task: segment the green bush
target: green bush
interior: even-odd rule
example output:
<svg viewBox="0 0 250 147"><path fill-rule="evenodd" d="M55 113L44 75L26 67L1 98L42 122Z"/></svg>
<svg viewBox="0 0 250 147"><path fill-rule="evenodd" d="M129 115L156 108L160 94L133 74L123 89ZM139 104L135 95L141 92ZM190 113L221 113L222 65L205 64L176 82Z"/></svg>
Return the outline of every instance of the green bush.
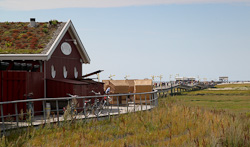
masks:
<svg viewBox="0 0 250 147"><path fill-rule="evenodd" d="M58 20L50 20L50 24L53 25L57 25L58 24Z"/></svg>
<svg viewBox="0 0 250 147"><path fill-rule="evenodd" d="M48 28L47 24L43 24L43 28Z"/></svg>
<svg viewBox="0 0 250 147"><path fill-rule="evenodd" d="M45 33L48 33L48 29L46 28L45 27L42 31Z"/></svg>
<svg viewBox="0 0 250 147"><path fill-rule="evenodd" d="M11 47L12 46L12 42L5 42L5 46L7 47Z"/></svg>

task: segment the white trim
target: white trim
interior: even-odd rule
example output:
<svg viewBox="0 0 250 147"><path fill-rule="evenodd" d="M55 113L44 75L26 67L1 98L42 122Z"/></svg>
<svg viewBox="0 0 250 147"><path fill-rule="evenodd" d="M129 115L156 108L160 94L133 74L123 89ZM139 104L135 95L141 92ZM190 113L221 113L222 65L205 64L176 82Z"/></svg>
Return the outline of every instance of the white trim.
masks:
<svg viewBox="0 0 250 147"><path fill-rule="evenodd" d="M63 66L63 75L66 80L68 74L66 73L68 73L66 67L67 66Z"/></svg>
<svg viewBox="0 0 250 147"><path fill-rule="evenodd" d="M0 54L0 60L46 60L47 58L46 54Z"/></svg>
<svg viewBox="0 0 250 147"><path fill-rule="evenodd" d="M82 57L84 61L84 63L90 63L90 59L85 49L85 48L82 43L80 37L79 37L75 28L72 22L71 21L71 25L72 31L74 35L75 36L78 43L76 44L80 44L79 45L83 52L83 56L84 55L86 56Z"/></svg>
<svg viewBox="0 0 250 147"><path fill-rule="evenodd" d="M46 54L47 55L47 59L48 61L51 57L51 56L60 42L63 37L67 31L70 25L68 24L72 21L70 20L68 20L68 21L65 25L61 32L59 34L49 50Z"/></svg>

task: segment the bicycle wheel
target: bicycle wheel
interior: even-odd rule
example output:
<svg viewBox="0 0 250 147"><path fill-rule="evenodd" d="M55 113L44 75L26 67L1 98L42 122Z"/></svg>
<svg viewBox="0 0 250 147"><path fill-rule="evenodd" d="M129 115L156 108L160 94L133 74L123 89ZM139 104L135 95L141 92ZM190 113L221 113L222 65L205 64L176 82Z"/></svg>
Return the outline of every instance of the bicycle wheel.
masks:
<svg viewBox="0 0 250 147"><path fill-rule="evenodd" d="M102 100L99 104L99 116L102 112L103 114L104 108L104 104Z"/></svg>
<svg viewBox="0 0 250 147"><path fill-rule="evenodd" d="M34 107L32 103L31 102L28 106L28 112L30 112L31 117L34 117Z"/></svg>
<svg viewBox="0 0 250 147"><path fill-rule="evenodd" d="M87 103L84 108L84 113L85 117L88 117L92 111L91 105L88 103Z"/></svg>
<svg viewBox="0 0 250 147"><path fill-rule="evenodd" d="M93 107L93 111L94 115L98 116L102 113L101 112L99 107L95 107L94 109Z"/></svg>

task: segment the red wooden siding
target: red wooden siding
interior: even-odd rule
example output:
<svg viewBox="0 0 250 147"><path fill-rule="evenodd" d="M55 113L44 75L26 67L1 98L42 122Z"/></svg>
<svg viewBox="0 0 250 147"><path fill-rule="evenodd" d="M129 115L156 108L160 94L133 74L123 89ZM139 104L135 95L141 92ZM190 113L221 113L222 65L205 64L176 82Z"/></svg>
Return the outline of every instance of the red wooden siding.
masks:
<svg viewBox="0 0 250 147"><path fill-rule="evenodd" d="M75 79L74 74L74 67L76 67L78 72L78 77L81 77L82 75L82 64L80 61L81 58L79 53L73 41L66 41L67 38L68 40L72 39L69 33L67 31L65 35L60 42L52 55L50 60L46 62L46 78L49 79L53 79L51 75L51 65L53 65L54 66L56 71L56 75L55 79L64 79L63 72L63 66L65 66L68 72L67 79ZM61 44L64 42L66 42L70 44L72 48L72 51L70 55L64 55L61 51Z"/></svg>
<svg viewBox="0 0 250 147"><path fill-rule="evenodd" d="M0 101L2 101L2 71L0 71ZM1 111L1 110L0 109L0 111Z"/></svg>
<svg viewBox="0 0 250 147"><path fill-rule="evenodd" d="M1 101L8 101L23 100L27 98L23 95L33 92L33 94L34 94L32 98L43 98L44 92L43 83L43 73L37 72L16 71L2 71L1 74L1 91L0 95L1 97ZM5 104L4 106L3 104L3 109L4 115L13 114L15 114L15 105L13 104ZM26 112L26 103L18 103L18 113L20 113L22 109L25 114ZM41 102L37 102L33 105L35 105L35 111L41 111L42 107Z"/></svg>
<svg viewBox="0 0 250 147"><path fill-rule="evenodd" d="M95 94L90 91L94 90L96 92L101 92L99 93L104 94L103 87L103 83L100 83L92 81L79 81L66 79L62 79L58 80L55 79L51 80L47 80L47 97L55 98L56 97L70 97L66 94L68 93L73 95L84 96L92 96ZM67 105L67 103L59 102L59 105L60 109L61 109ZM78 99L79 107L83 107L83 101ZM54 109L56 108L55 103L55 102L51 104L51 108Z"/></svg>
<svg viewBox="0 0 250 147"><path fill-rule="evenodd" d="M27 87L27 93L31 93L31 92L33 93L33 97L31 98L43 98L44 96L44 74L40 72L28 72L27 75L28 78L27 79L28 82ZM33 110L37 111L41 111L43 109L42 102L34 102L34 107L35 109Z"/></svg>
<svg viewBox="0 0 250 147"><path fill-rule="evenodd" d="M2 86L3 84L2 91L2 101L9 101L20 100L24 99L24 94L26 94L26 72L7 71L3 71L5 72L2 72ZM13 104L9 104L7 105L3 105L3 109L4 115L10 114L14 114L15 112L15 105ZM18 106L19 112L20 112L22 108L25 113L26 110L26 105L22 103L19 103Z"/></svg>

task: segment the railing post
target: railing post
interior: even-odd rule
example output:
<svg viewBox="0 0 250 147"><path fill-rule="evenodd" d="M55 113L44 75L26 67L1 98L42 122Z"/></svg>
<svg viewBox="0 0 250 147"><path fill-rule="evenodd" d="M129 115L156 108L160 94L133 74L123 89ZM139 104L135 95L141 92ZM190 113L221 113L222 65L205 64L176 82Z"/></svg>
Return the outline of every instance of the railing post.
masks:
<svg viewBox="0 0 250 147"><path fill-rule="evenodd" d="M136 95L134 95L134 100L133 98L134 104L134 113L135 111L135 101Z"/></svg>
<svg viewBox="0 0 250 147"><path fill-rule="evenodd" d="M84 117L86 120L86 111L85 98L83 98L83 107Z"/></svg>
<svg viewBox="0 0 250 147"><path fill-rule="evenodd" d="M151 99L151 104L154 108L154 98L153 100L154 96L152 94Z"/></svg>
<svg viewBox="0 0 250 147"><path fill-rule="evenodd" d="M99 109L98 111L100 103L99 99L98 98L99 105L98 102L96 107L98 108L96 108L97 112L97 116L96 114L97 117L97 121L99 117ZM97 103L97 98L95 96L95 100Z"/></svg>
<svg viewBox="0 0 250 147"><path fill-rule="evenodd" d="M119 106L118 95L117 98L117 103L118 109L118 113L120 116Z"/></svg>
<svg viewBox="0 0 250 147"><path fill-rule="evenodd" d="M34 112L34 103L33 102L29 102L30 108L31 109L30 112L31 112L30 115L31 127L33 125L32 122L33 118L32 113ZM32 111L33 108L33 112Z"/></svg>
<svg viewBox="0 0 250 147"><path fill-rule="evenodd" d="M108 111L109 121L110 119L110 111L109 106L111 105L109 101L109 97L107 95L106 98L108 108L107 111Z"/></svg>
<svg viewBox="0 0 250 147"><path fill-rule="evenodd" d="M173 91L172 82L171 85L171 96L173 96Z"/></svg>
<svg viewBox="0 0 250 147"><path fill-rule="evenodd" d="M154 93L152 96L153 96L153 102L154 108L156 106L155 99Z"/></svg>
<svg viewBox="0 0 250 147"><path fill-rule="evenodd" d="M46 115L45 102L47 101L43 101L43 110L45 125L46 123Z"/></svg>
<svg viewBox="0 0 250 147"><path fill-rule="evenodd" d="M2 122L3 132L5 136L5 125L4 121L3 108L2 104L0 105L1 109L1 114Z"/></svg>
<svg viewBox="0 0 250 147"><path fill-rule="evenodd" d="M152 101L151 103L152 94L150 97L150 108L152 108Z"/></svg>
<svg viewBox="0 0 250 147"><path fill-rule="evenodd" d="M59 117L59 111L58 100L56 100L56 107L57 113L57 117L58 127L60 122Z"/></svg>
<svg viewBox="0 0 250 147"><path fill-rule="evenodd" d="M147 111L147 95L145 93L145 99L146 109Z"/></svg>
<svg viewBox="0 0 250 147"><path fill-rule="evenodd" d="M17 103L15 103L15 107L16 119L17 126L19 129L19 119L18 114Z"/></svg>
<svg viewBox="0 0 250 147"><path fill-rule="evenodd" d="M112 101L111 108L111 114L112 112L112 106L114 103L114 97L112 97ZM109 115L110 115L110 114L109 113Z"/></svg>
<svg viewBox="0 0 250 147"><path fill-rule="evenodd" d="M127 95L126 97L126 101L127 111L128 114L128 99L129 95Z"/></svg>
<svg viewBox="0 0 250 147"><path fill-rule="evenodd" d="M140 93L140 98L141 110L142 112L142 104L141 99L141 95Z"/></svg>
<svg viewBox="0 0 250 147"><path fill-rule="evenodd" d="M154 94L155 103L156 101L156 106L158 106L158 99L157 94L156 96L154 92L153 96Z"/></svg>

